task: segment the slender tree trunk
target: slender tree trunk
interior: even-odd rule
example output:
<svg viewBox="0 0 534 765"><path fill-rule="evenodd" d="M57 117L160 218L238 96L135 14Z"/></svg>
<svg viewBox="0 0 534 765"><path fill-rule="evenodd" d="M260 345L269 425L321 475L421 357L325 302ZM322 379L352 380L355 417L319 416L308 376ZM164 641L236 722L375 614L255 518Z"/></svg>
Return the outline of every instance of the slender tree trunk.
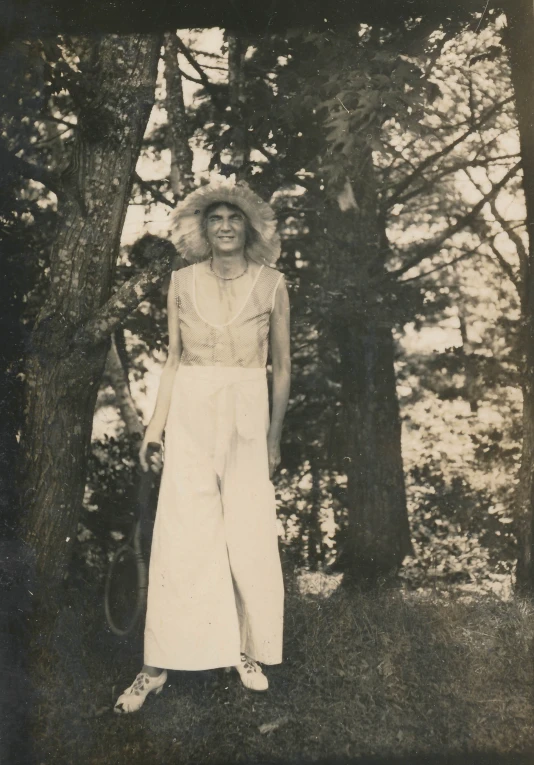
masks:
<svg viewBox="0 0 534 765"><path fill-rule="evenodd" d="M514 88L522 158L523 184L526 206L526 220L529 237L528 259L524 271L522 298L522 338L523 438L522 459L518 497L519 503L519 552L517 570L517 585L520 590L534 592L534 76L534 49L532 43L534 39L534 5L531 0L519 0L507 10L508 28L505 38L510 54L512 84Z"/></svg>
<svg viewBox="0 0 534 765"><path fill-rule="evenodd" d="M182 86L182 80L178 64L178 56L179 48L175 32L165 34L165 53L164 57L165 67L166 93L165 105L168 119L167 143L171 153L171 165L170 182L176 200L181 199L194 189L194 177L192 168L193 154L189 142L189 133Z"/></svg>
<svg viewBox="0 0 534 765"><path fill-rule="evenodd" d="M330 287L345 291L345 298L332 307L331 317L334 342L339 349L344 423L345 462L348 479L349 522L347 535L336 566L345 571L347 583L360 582L371 584L398 571L404 557L412 551L407 513L401 445L401 427L394 366L395 356L391 321L380 307L388 302L374 290L373 279L383 271L386 236L379 221L375 175L370 151L363 150L352 184L349 179L338 197L338 209L332 211L330 226L345 242L335 254L329 267Z"/></svg>
<svg viewBox="0 0 534 765"><path fill-rule="evenodd" d="M310 507L308 533L308 562L312 570L317 570L320 563L324 561L324 549L322 537L321 520L321 502L320 479L320 471L317 458L314 454L311 459L311 468L312 486L310 496Z"/></svg>
<svg viewBox="0 0 534 765"><path fill-rule="evenodd" d="M246 126L244 122L245 82L244 62L247 46L241 36L228 31L225 36L228 47L228 84L232 126L231 155L231 163L238 178L245 178L248 170L250 150Z"/></svg>
<svg viewBox="0 0 534 765"><path fill-rule="evenodd" d="M134 172L143 136L153 103L159 52L161 40L152 35L104 36L90 44L88 58L80 63L85 73L78 99L78 127L73 160L63 179L63 192L59 197L57 234L51 252L50 293L34 329L27 364L27 391L22 441L23 537L34 555L41 591L51 592L64 575L77 527L78 512L82 499L95 400L108 349L108 343L93 345L74 341L76 334L110 296L117 254Z"/></svg>
<svg viewBox="0 0 534 765"><path fill-rule="evenodd" d="M113 334L107 358L106 370L111 384L115 393L116 401L128 435L142 437L144 431L144 427L141 419L138 413L130 390L128 378L128 373L117 349L116 336Z"/></svg>
<svg viewBox="0 0 534 765"><path fill-rule="evenodd" d="M463 359L464 377L464 388L463 395L469 404L471 412L476 413L478 409L477 380L477 358L473 351L473 348L468 335L466 319L462 308L460 306L458 315L462 342L462 346L461 350Z"/></svg>

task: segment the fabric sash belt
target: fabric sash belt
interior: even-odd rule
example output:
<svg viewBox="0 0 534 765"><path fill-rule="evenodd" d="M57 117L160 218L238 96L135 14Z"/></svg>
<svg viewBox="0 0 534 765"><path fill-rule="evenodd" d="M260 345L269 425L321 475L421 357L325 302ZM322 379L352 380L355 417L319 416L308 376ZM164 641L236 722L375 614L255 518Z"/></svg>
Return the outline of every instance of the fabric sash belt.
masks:
<svg viewBox="0 0 534 765"><path fill-rule="evenodd" d="M213 408L214 414L214 463L217 474L222 475L226 455L231 441L236 432L245 441L267 436L268 418L266 372L265 368L252 368L180 365L177 373L188 388L188 405Z"/></svg>

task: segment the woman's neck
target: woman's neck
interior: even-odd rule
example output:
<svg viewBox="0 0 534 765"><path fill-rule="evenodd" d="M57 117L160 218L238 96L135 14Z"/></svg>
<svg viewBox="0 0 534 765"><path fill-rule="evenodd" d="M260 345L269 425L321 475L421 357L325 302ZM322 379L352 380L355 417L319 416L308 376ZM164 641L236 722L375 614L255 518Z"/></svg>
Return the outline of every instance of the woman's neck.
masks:
<svg viewBox="0 0 534 765"><path fill-rule="evenodd" d="M214 252L212 256L212 262L211 264L214 271L222 277L231 278L241 273L247 267L247 259L244 251L237 253L218 253Z"/></svg>

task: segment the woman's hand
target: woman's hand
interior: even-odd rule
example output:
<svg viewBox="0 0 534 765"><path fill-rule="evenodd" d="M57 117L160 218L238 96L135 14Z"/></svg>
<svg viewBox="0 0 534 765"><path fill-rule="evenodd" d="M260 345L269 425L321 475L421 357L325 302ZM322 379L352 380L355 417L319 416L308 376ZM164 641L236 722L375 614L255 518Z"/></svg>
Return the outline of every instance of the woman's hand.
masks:
<svg viewBox="0 0 534 765"><path fill-rule="evenodd" d="M146 473L150 468L153 472L157 473L161 472L163 462L162 461L162 433L151 431L149 426L146 431L140 448L139 455L140 463L142 468ZM148 447L153 444L159 444L159 450L150 450L150 454L147 455Z"/></svg>
<svg viewBox="0 0 534 765"><path fill-rule="evenodd" d="M269 434L267 438L269 478L272 479L275 471L281 463L280 444L280 438L272 436Z"/></svg>

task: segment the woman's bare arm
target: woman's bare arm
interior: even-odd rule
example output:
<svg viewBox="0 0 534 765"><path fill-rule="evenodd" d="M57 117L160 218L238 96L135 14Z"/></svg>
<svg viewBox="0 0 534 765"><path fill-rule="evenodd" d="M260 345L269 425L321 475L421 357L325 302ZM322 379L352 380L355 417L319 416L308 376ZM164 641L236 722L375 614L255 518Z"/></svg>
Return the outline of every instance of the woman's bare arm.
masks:
<svg viewBox="0 0 534 765"><path fill-rule="evenodd" d="M149 466L146 460L146 450L149 442L161 442L169 411L172 391L175 375L179 365L182 349L178 313L178 308L175 298L173 279L169 286L167 301L168 323L169 342L167 359L161 375L156 403L154 412L146 430L140 452L140 461L144 470L148 470Z"/></svg>
<svg viewBox="0 0 534 765"><path fill-rule="evenodd" d="M280 443L283 423L289 399L291 370L290 349L290 313L289 298L284 278L282 278L276 293L275 302L270 321L270 333L272 368L272 407L271 420L268 437L269 473L271 478L280 461Z"/></svg>

